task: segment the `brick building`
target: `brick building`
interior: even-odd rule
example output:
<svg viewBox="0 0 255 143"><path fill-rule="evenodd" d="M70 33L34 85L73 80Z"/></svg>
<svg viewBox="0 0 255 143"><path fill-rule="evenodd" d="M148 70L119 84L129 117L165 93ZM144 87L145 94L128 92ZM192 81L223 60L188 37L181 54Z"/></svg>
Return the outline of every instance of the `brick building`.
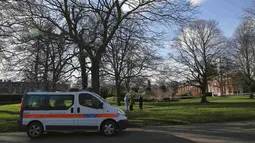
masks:
<svg viewBox="0 0 255 143"><path fill-rule="evenodd" d="M209 83L208 84L207 91L205 92L210 92L214 95L232 95L237 92L241 93L243 89L239 85L235 80L233 77L218 77L220 76L216 77L212 80L207 82ZM184 84L178 87L178 95L189 94L187 95L195 96L199 96L201 95L201 91L200 88L190 85Z"/></svg>
<svg viewBox="0 0 255 143"><path fill-rule="evenodd" d="M190 85L181 85L178 87L178 91L177 95L189 94L187 95L192 96L200 96L201 94L201 92L199 91L201 91L198 87Z"/></svg>

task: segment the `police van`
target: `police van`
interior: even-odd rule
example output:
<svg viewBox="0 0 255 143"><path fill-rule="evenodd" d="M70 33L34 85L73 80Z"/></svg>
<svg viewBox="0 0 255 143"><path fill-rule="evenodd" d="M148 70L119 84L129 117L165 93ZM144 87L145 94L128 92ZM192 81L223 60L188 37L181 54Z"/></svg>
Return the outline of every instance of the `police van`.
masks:
<svg viewBox="0 0 255 143"><path fill-rule="evenodd" d="M29 92L24 94L20 107L20 113L19 117L17 121L20 129L27 132L28 137L32 138L32 139L41 137L45 132L60 132L65 131L72 132L79 131L96 130L101 132L107 136L112 136L116 135L118 131L124 130L127 128L128 120L124 112L120 109L116 107L112 106L103 98L97 94L92 92L86 91L77 91L75 92Z"/></svg>

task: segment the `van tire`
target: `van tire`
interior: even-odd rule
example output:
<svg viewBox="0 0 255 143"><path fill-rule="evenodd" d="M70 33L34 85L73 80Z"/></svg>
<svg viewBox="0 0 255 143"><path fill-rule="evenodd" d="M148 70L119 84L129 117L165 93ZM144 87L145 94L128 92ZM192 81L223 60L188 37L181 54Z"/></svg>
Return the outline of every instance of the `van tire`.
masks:
<svg viewBox="0 0 255 143"><path fill-rule="evenodd" d="M101 132L106 136L110 136L108 137L113 136L117 135L117 126L115 122L110 120L107 120L103 122L101 126Z"/></svg>
<svg viewBox="0 0 255 143"><path fill-rule="evenodd" d="M32 139L36 139L40 138L43 134L44 132L42 124L39 122L32 122L28 125L27 130L27 136Z"/></svg>

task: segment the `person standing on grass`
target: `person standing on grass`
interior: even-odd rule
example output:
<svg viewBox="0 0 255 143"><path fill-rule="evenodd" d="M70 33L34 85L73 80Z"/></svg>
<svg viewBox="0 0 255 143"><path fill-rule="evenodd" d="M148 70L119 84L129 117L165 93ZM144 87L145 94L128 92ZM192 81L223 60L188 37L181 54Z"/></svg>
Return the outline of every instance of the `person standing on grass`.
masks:
<svg viewBox="0 0 255 143"><path fill-rule="evenodd" d="M143 99L141 95L140 95L138 99L139 104L139 108L141 112L143 109Z"/></svg>
<svg viewBox="0 0 255 143"><path fill-rule="evenodd" d="M128 100L128 95L127 93L124 99L125 105L125 110L128 111L128 102L129 98Z"/></svg>

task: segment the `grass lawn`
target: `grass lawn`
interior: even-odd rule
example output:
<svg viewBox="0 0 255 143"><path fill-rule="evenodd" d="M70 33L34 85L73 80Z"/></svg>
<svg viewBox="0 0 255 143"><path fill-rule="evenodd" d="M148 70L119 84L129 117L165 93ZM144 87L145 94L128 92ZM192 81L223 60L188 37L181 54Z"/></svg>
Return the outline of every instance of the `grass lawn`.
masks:
<svg viewBox="0 0 255 143"><path fill-rule="evenodd" d="M152 125L164 125L187 124L197 123L220 122L232 121L251 120L255 120L255 99L249 99L248 96L233 96L229 97L208 97L208 100L212 103L208 104L200 104L200 98L191 99L187 99L179 101L169 102L144 102L144 111L139 112L137 102L134 107L134 111L130 112L126 112L130 123L137 126ZM0 106L0 132L12 131L16 131L16 120L18 116L19 104L14 104L12 105L4 105ZM122 103L121 109L124 109L124 103ZM109 102L114 105L113 101Z"/></svg>
<svg viewBox="0 0 255 143"><path fill-rule="evenodd" d="M139 112L137 103L134 107L134 111L130 112L126 112L127 116L128 116L131 123L137 125L164 125L187 124L199 123L222 122L232 121L251 120L255 120L255 99L249 99L248 96L232 96L230 97L210 97L206 98L212 103L208 104L200 104L200 98L192 99L187 99L179 101L171 102L162 102L144 103L144 112ZM123 102L120 108L124 109L124 104Z"/></svg>
<svg viewBox="0 0 255 143"><path fill-rule="evenodd" d="M1 105L0 108L0 132L14 131L17 130L16 123L17 117L18 119L19 111L19 104L13 104L11 105Z"/></svg>

